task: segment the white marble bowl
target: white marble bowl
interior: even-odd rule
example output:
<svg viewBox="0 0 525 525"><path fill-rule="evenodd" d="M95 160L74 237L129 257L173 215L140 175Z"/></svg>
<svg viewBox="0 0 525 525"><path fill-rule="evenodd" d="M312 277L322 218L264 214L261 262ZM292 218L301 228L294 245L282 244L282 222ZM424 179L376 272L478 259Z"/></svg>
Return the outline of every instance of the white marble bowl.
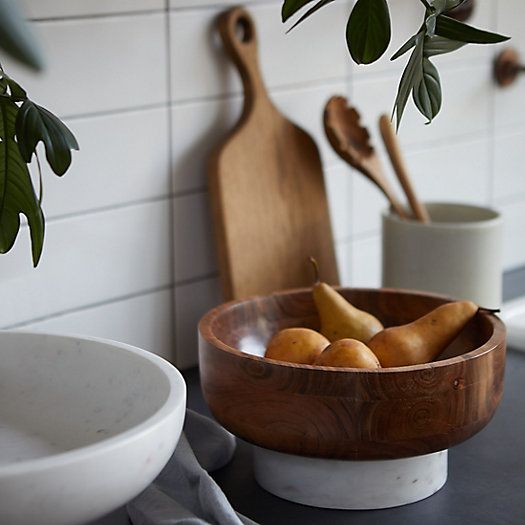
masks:
<svg viewBox="0 0 525 525"><path fill-rule="evenodd" d="M181 433L185 410L186 390L183 378L172 365L152 353L124 344L99 339L16 332L0 332L0 523L7 525L69 525L84 524L117 508L141 492L160 472L172 454Z"/></svg>

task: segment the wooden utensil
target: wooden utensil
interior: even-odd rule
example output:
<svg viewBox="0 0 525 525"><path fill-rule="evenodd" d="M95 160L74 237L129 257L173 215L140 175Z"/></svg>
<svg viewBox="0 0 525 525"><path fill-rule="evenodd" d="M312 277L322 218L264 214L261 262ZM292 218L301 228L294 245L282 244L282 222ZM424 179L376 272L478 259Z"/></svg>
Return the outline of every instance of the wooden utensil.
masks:
<svg viewBox="0 0 525 525"><path fill-rule="evenodd" d="M222 14L218 21L219 30L227 53L238 68L243 82L245 102L241 118L227 139L212 157L209 172L209 189L211 198L220 271L225 297L229 299L274 292L281 289L310 285L312 281L311 267L308 258L313 255L319 262L323 280L338 283L338 276L327 200L320 157L316 144L308 134L283 116L272 103L265 88L257 63L256 26L247 11L237 7Z"/></svg>
<svg viewBox="0 0 525 525"><path fill-rule="evenodd" d="M334 96L326 103L324 114L324 126L327 137L333 148L340 157L362 173L378 187L384 194L397 214L403 218L407 218L407 214L403 207L396 197L390 185L384 176L379 157L370 142L370 136L367 129L360 124L360 116L357 110L353 107L348 106L346 98L339 96Z"/></svg>
<svg viewBox="0 0 525 525"><path fill-rule="evenodd" d="M414 215L417 220L426 223L430 223L430 217L426 208L422 202L417 197L412 185L409 174L403 159L398 139L390 120L389 116L382 114L379 120L379 126L382 138L390 158L393 167L399 181L404 190Z"/></svg>

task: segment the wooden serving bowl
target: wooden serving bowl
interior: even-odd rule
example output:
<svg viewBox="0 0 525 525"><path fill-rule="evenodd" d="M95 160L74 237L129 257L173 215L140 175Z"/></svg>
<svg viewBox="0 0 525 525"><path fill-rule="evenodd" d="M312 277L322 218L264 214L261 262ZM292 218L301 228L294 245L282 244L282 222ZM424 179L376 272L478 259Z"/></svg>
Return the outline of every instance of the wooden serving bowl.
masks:
<svg viewBox="0 0 525 525"><path fill-rule="evenodd" d="M427 364L373 370L325 367L285 363L262 358L267 341L274 333L285 327L300 326L318 329L319 322L311 291L302 289L226 303L208 312L199 323L199 361L203 394L215 418L226 428L239 437L258 446L285 453L316 457L360 460L410 457L443 450L467 439L483 428L494 414L502 395L505 357L505 326L495 315L480 312L436 361ZM339 289L341 293L357 307L372 313L387 326L400 325L414 320L451 299L438 295L391 289Z"/></svg>

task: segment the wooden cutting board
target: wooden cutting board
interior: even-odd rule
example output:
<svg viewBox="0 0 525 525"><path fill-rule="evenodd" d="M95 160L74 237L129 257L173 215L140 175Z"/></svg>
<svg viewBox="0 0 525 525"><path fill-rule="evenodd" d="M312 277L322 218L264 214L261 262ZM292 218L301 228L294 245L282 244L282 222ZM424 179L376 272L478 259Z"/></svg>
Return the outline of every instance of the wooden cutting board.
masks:
<svg viewBox="0 0 525 525"><path fill-rule="evenodd" d="M244 108L239 121L226 140L212 156L209 174L209 188L212 206L220 273L226 299L236 299L259 294L265 294L284 289L311 285L313 281L313 270L308 258L313 255L320 265L321 279L332 284L339 284L328 206L319 151L313 139L304 131L284 117L273 105L266 90L258 67L256 29L253 20L246 10L236 7L222 14L218 21L219 29L226 51L240 72L244 89Z"/></svg>

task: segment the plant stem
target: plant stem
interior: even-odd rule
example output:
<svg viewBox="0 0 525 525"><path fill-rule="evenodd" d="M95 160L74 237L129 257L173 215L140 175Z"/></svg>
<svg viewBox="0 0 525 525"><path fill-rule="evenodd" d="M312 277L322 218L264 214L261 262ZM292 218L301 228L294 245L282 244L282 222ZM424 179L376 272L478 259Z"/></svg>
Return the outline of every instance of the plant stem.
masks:
<svg viewBox="0 0 525 525"><path fill-rule="evenodd" d="M319 268L318 264L316 260L312 255L311 257L310 255L309 260L313 266L314 270L314 273L315 283L319 283L320 281Z"/></svg>

